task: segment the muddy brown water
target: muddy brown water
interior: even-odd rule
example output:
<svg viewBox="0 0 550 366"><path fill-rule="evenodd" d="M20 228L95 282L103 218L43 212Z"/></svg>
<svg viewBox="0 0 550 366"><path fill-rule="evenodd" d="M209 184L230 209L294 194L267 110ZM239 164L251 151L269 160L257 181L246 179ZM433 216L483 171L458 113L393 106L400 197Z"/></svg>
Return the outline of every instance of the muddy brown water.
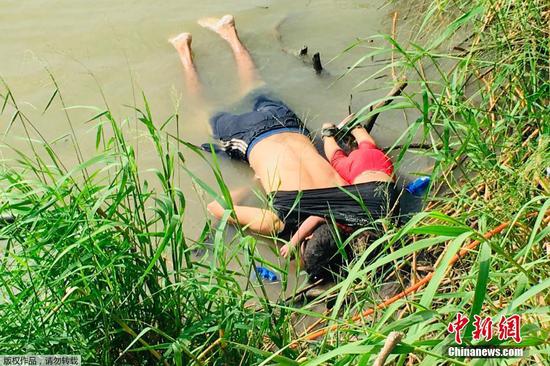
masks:
<svg viewBox="0 0 550 366"><path fill-rule="evenodd" d="M166 39L184 31L192 33L195 60L211 104L221 106L234 101L237 90L236 70L229 47L214 34L198 26L196 21L199 17L232 13L235 17L241 38L252 54L264 79L303 119L314 132L325 121L339 121L346 116L351 94L353 111L382 96L393 86L388 69L358 87L359 82L384 67L386 56L366 59L361 68L341 78L355 61L382 42L376 39L342 55L343 50L358 39L390 32L392 9L381 0L367 1L350 0L298 1L291 0L263 1L246 0L214 1L167 0L162 2L139 0L121 2L70 0L35 0L31 2L4 0L0 12L0 74L10 87L22 110L53 145L67 166L76 163L74 148L69 137L70 128L57 99L45 115L41 115L54 89L46 68L55 76L67 106L104 106L102 92L116 118L122 121L128 116L127 134L137 148L140 165L143 170L156 166L157 159L152 147L146 142L145 133L133 120L136 114L123 105L141 105L141 91L147 96L158 125L176 111L182 115L178 127L169 127L185 140L198 144L209 141L207 123L200 114L190 113L185 96L181 67L175 51ZM204 224L206 195L197 191L184 171L179 173L179 183L187 198L185 225L188 238L196 239ZM380 146L389 146L407 127L411 119L399 112L388 112L380 117L372 133ZM84 108L68 109L83 156L90 157L95 153L95 127L84 122L97 112ZM220 165L229 187L248 186L259 189L248 166L222 158ZM307 44L310 55L319 51L327 73L319 78L307 64L291 54ZM182 150L187 160L187 167L214 188L215 180L205 163L188 151ZM24 151L31 152L22 127L16 122L2 140ZM429 168L429 161L408 154L398 173L404 176ZM259 245L260 255L267 261L284 266L268 243ZM0 128L5 132L12 116L9 109L0 116ZM279 296L279 283L267 286L271 297ZM288 293L295 287L296 275L289 278ZM10 157L10 151L4 148L0 151L4 157ZM247 202L256 202L252 193Z"/></svg>

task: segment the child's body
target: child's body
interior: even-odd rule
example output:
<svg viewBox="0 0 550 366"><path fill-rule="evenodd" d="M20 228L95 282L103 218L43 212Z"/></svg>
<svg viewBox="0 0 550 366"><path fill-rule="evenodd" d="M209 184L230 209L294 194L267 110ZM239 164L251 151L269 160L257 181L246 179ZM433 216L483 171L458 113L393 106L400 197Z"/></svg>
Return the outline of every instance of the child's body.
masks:
<svg viewBox="0 0 550 366"><path fill-rule="evenodd" d="M377 147L375 141L365 129L361 126L354 128L351 132L359 147L348 155L340 148L333 135L337 129L333 124L327 123L323 125L324 152L328 160L341 177L349 184L358 184L370 182L391 182L394 180L393 173L393 166L389 157ZM317 216L310 216L302 223L289 242L281 248L280 252L283 257L287 257L292 250L304 240L308 238L315 229L318 226L326 220Z"/></svg>

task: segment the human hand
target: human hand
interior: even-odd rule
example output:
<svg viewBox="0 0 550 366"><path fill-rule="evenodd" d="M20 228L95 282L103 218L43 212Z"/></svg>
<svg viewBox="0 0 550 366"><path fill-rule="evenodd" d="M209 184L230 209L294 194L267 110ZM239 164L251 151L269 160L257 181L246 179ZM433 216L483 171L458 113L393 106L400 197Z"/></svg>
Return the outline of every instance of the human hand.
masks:
<svg viewBox="0 0 550 366"><path fill-rule="evenodd" d="M280 248L280 254L283 258L287 258L288 257L290 253L294 246L287 244Z"/></svg>
<svg viewBox="0 0 550 366"><path fill-rule="evenodd" d="M221 218L222 214L223 216L224 209L220 204L220 203L215 200L214 200L207 205L207 211L215 217L217 218Z"/></svg>
<svg viewBox="0 0 550 366"><path fill-rule="evenodd" d="M337 128L334 124L330 123L324 123L321 129L321 135L323 139L327 138L328 137L333 137L338 133L338 129Z"/></svg>

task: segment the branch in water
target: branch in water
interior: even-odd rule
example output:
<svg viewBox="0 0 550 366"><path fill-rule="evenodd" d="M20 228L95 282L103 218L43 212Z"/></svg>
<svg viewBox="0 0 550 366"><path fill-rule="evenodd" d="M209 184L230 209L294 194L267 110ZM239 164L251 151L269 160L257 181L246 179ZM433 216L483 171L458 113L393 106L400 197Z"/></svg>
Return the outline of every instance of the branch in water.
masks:
<svg viewBox="0 0 550 366"><path fill-rule="evenodd" d="M394 86L386 96L385 100L382 101L373 106L370 107L370 111L372 111L383 107L391 103L395 97L401 95L403 91L408 84L406 81L404 81ZM367 119L364 124L365 129L370 133L380 113L376 113Z"/></svg>
<svg viewBox="0 0 550 366"><path fill-rule="evenodd" d="M313 67L316 73L319 74L323 71L323 68L321 63L319 51L316 53L315 53L312 59L313 65Z"/></svg>

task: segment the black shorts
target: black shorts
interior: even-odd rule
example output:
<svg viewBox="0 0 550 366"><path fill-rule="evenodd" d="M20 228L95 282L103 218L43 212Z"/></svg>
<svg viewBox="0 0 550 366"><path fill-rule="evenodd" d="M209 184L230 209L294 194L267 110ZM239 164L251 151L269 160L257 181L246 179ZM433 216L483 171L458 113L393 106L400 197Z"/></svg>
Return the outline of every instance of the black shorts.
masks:
<svg viewBox="0 0 550 366"><path fill-rule="evenodd" d="M263 88L254 90L243 99L235 109L241 110L246 107L246 112L238 114L223 112L215 114L210 120L214 138L220 140L223 149L230 157L246 161L255 144L265 138L277 133L290 132L300 133L309 136L309 132L303 125L301 121L293 111L281 101L272 96Z"/></svg>

